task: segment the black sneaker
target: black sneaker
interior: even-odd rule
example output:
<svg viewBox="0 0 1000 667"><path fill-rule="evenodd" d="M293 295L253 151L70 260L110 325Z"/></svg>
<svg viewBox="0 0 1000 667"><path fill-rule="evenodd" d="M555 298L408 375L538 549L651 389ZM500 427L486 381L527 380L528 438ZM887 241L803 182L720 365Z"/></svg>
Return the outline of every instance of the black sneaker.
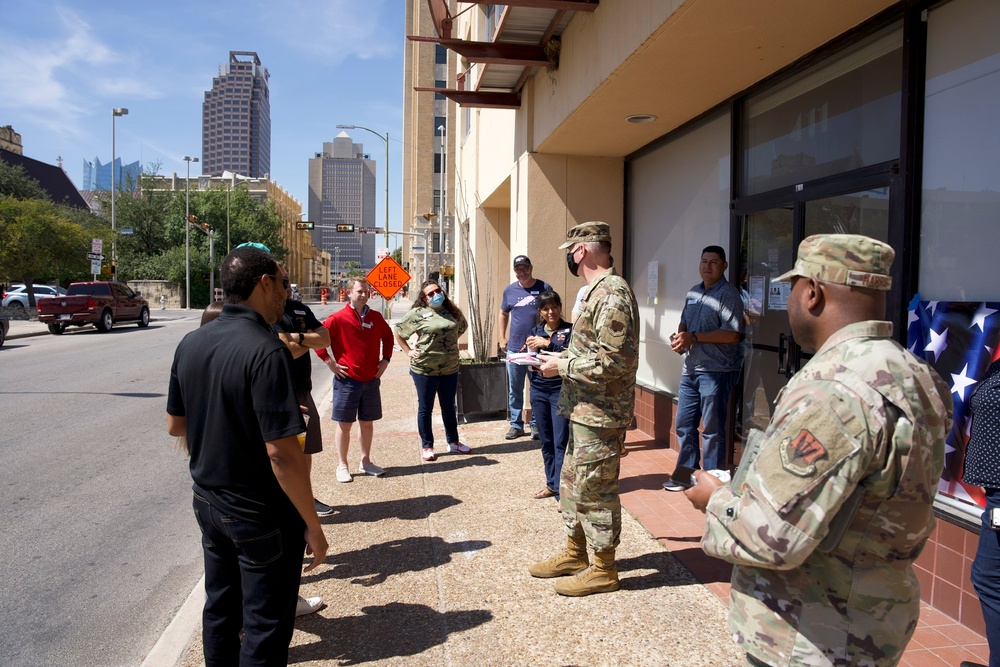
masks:
<svg viewBox="0 0 1000 667"><path fill-rule="evenodd" d="M534 423L530 425L531 437L532 440L539 440L540 438L539 432L537 427Z"/></svg>
<svg viewBox="0 0 1000 667"><path fill-rule="evenodd" d="M314 504L317 515L321 517L330 516L335 512L335 508L332 507L315 499L314 500Z"/></svg>
<svg viewBox="0 0 1000 667"><path fill-rule="evenodd" d="M512 426L506 434L505 437L508 440L512 440L521 437L525 436L525 431L516 427Z"/></svg>

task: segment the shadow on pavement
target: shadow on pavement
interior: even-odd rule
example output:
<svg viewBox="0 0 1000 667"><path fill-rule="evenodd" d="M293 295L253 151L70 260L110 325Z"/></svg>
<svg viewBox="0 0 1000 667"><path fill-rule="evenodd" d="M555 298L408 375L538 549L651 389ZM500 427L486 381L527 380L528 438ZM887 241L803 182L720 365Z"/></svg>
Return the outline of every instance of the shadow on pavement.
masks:
<svg viewBox="0 0 1000 667"><path fill-rule="evenodd" d="M440 613L427 605L419 604L390 603L382 606L362 607L363 615L337 618L325 618L319 614L300 618L296 624L298 629L319 638L317 642L291 647L289 651L289 664L318 660L338 660L340 665L354 665L391 659L395 657L416 655L445 642L449 634L469 630L492 620L493 614L486 610L451 611Z"/></svg>
<svg viewBox="0 0 1000 667"><path fill-rule="evenodd" d="M670 472L666 471L662 473L642 474L620 479L620 493L628 492L643 489L661 492L665 494L670 493L677 493L664 490L662 485L670 478Z"/></svg>
<svg viewBox="0 0 1000 667"><path fill-rule="evenodd" d="M400 467L396 466L387 469L386 477L393 477L413 474L436 473L442 473L468 467L477 467L497 465L499 461L476 455L442 454L436 461ZM475 450L478 455L482 448Z"/></svg>
<svg viewBox="0 0 1000 667"><path fill-rule="evenodd" d="M697 580L688 569L679 563L674 554L666 551L655 551L631 558L619 559L617 563L622 590L643 590L676 586L684 586L698 584ZM645 570L652 570L652 572L638 573Z"/></svg>
<svg viewBox="0 0 1000 667"><path fill-rule="evenodd" d="M321 523L345 523L374 522L394 518L404 520L425 520L432 514L461 503L461 500L449 495L438 494L419 498L412 498L354 505L335 506L336 514L321 519Z"/></svg>
<svg viewBox="0 0 1000 667"><path fill-rule="evenodd" d="M516 440L488 445L478 446L473 450L477 454L507 454L518 453L527 451L540 450L541 446L541 441L528 438Z"/></svg>
<svg viewBox="0 0 1000 667"><path fill-rule="evenodd" d="M380 584L393 575L429 569L451 561L452 554L477 551L490 547L492 542L471 540L460 542L447 542L440 537L418 536L377 544L358 550L335 554L326 558L325 563L333 567L316 575L303 575L303 583L330 578L350 579L351 583L369 586Z"/></svg>

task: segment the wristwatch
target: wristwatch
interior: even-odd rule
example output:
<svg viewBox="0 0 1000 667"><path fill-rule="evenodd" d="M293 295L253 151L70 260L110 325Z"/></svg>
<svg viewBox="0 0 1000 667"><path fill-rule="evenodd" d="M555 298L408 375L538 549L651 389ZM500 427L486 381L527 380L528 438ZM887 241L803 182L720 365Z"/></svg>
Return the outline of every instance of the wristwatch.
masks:
<svg viewBox="0 0 1000 667"><path fill-rule="evenodd" d="M301 345L302 345L304 338L304 334L301 332L299 332L298 335L298 344Z"/></svg>
<svg viewBox="0 0 1000 667"><path fill-rule="evenodd" d="M698 342L697 335L694 331L693 333L692 331L691 336L692 343L696 343Z"/></svg>

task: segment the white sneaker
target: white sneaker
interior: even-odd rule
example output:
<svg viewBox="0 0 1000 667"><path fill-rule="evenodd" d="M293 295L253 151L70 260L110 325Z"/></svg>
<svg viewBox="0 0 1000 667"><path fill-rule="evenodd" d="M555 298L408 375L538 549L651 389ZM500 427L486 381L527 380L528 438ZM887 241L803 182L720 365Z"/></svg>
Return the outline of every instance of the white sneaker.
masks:
<svg viewBox="0 0 1000 667"><path fill-rule="evenodd" d="M436 457L433 448L423 448L421 457L423 461L435 461Z"/></svg>
<svg viewBox="0 0 1000 667"><path fill-rule="evenodd" d="M346 483L351 482L353 478L348 468L344 467L338 467L336 471L336 478L338 482L342 483Z"/></svg>
<svg viewBox="0 0 1000 667"><path fill-rule="evenodd" d="M316 597L304 598L303 596L299 595L297 600L296 617L302 616L317 612L323 605L323 601L321 597Z"/></svg>
<svg viewBox="0 0 1000 667"><path fill-rule="evenodd" d="M371 462L366 463L360 462L358 469L358 474L365 474L375 476L381 476L384 472L383 468Z"/></svg>
<svg viewBox="0 0 1000 667"><path fill-rule="evenodd" d="M467 446L459 442L449 444L449 453L469 454L472 450Z"/></svg>

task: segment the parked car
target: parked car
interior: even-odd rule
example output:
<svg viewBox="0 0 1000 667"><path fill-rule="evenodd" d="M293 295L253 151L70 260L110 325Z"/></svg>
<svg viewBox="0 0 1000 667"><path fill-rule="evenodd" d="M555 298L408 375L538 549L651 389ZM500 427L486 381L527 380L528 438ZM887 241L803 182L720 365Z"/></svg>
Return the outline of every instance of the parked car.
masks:
<svg viewBox="0 0 1000 667"><path fill-rule="evenodd" d="M291 300L296 301L301 301L301 294L299 290L298 285L294 283L290 285L291 297L290 295Z"/></svg>
<svg viewBox="0 0 1000 667"><path fill-rule="evenodd" d="M2 347L4 343L8 333L9 329L9 320L6 316L0 315L0 347Z"/></svg>
<svg viewBox="0 0 1000 667"><path fill-rule="evenodd" d="M50 333L58 335L62 334L67 326L81 326L94 323L101 332L109 332L117 321L135 321L140 328L148 326L150 319L149 309L147 301L125 284L117 282L96 281L69 284L67 295L59 297L43 299L38 302L38 321L47 324Z"/></svg>
<svg viewBox="0 0 1000 667"><path fill-rule="evenodd" d="M0 306L4 307L21 308L27 308L28 304L28 293L25 284L13 284L9 290L4 291L0 302ZM40 298L67 294L66 289L47 285L33 284L33 290L36 301Z"/></svg>

